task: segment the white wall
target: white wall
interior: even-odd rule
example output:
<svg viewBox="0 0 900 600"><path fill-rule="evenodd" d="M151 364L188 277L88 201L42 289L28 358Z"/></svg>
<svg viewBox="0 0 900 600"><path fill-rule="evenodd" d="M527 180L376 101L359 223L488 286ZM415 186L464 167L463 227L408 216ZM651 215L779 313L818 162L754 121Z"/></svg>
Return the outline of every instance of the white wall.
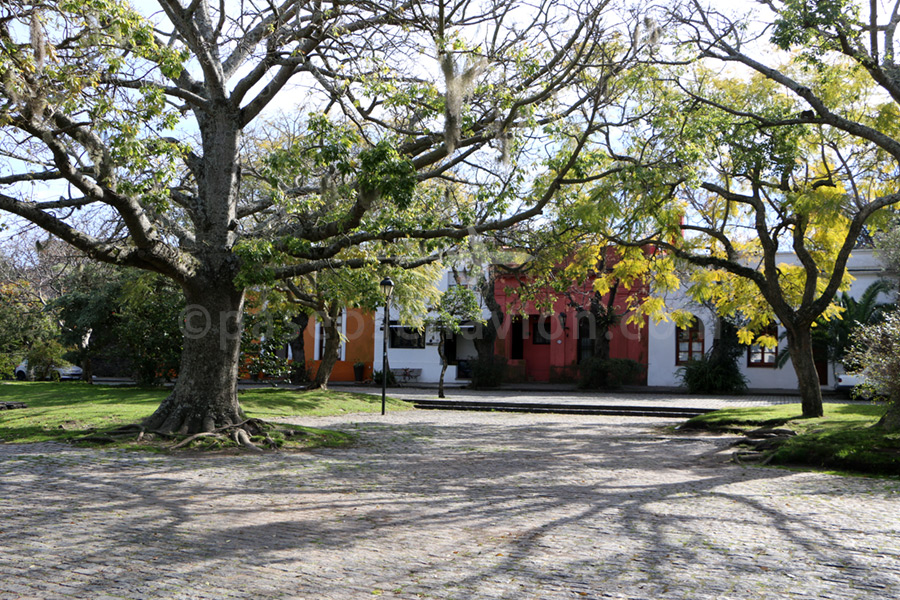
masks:
<svg viewBox="0 0 900 600"><path fill-rule="evenodd" d="M429 341L435 339L425 331L426 343L425 348L416 349L398 348L388 348L389 368L394 369L406 368L423 370L417 381L422 382L438 382L440 377L441 363L437 342L430 345ZM380 371L382 367L384 312L383 307L376 309L374 342L375 346L374 361L374 369ZM458 336L457 358L471 358L477 356L473 342L470 334L464 333ZM445 382L457 382L457 367L449 364L445 376ZM450 284L452 273L446 272L436 287L444 292ZM398 320L398 311L392 307L389 320ZM484 314L485 318L489 318L489 313L485 310Z"/></svg>
<svg viewBox="0 0 900 600"><path fill-rule="evenodd" d="M648 386L680 386L680 379L677 375L675 334L676 326L671 322L655 324L651 321L648 331L649 341ZM797 385L796 376L789 359L782 368L746 367L746 350L740 360L749 389L795 389ZM869 285L885 275L871 250L856 250L848 261L848 271L857 279L851 284L850 295L858 298ZM696 305L682 295L676 294L666 300L669 308L682 308L691 312L703 321L706 333L705 348L708 352L714 337L714 316L704 307ZM828 388L835 384L835 369L831 365L828 376ZM778 262L794 262L791 255L781 255ZM779 347L779 352L783 352L787 341L782 341ZM888 301L894 299L884 295L880 301ZM783 332L783 328L779 328L779 333Z"/></svg>

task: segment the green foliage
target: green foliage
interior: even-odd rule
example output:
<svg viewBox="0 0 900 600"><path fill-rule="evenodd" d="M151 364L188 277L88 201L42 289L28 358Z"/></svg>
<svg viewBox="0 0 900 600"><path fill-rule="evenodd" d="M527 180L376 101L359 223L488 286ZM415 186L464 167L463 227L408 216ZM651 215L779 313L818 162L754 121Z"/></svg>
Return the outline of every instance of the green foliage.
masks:
<svg viewBox="0 0 900 600"><path fill-rule="evenodd" d="M169 279L150 273L135 274L123 284L119 317L116 327L117 337L131 364L136 381L143 384L154 384L168 377L179 368L182 344L182 336L179 326L179 318L184 306L184 299L180 289Z"/></svg>
<svg viewBox="0 0 900 600"><path fill-rule="evenodd" d="M626 385L636 383L644 369L644 365L632 359L613 358L605 359L595 356L584 359L579 366L580 377L578 387L584 389L616 389Z"/></svg>
<svg viewBox="0 0 900 600"><path fill-rule="evenodd" d="M73 349L69 354L70 359L81 365L87 360L92 360L119 342L120 302L122 291L122 277L120 273L104 270L100 270L92 276L84 273L72 279L69 290L50 304L50 308L55 314L61 324L60 338L64 344Z"/></svg>
<svg viewBox="0 0 900 600"><path fill-rule="evenodd" d="M900 435L888 432L874 426L885 413L885 406L857 404L852 405L828 403L824 405L824 417L811 419L803 418L800 405L783 405L764 407L720 410L690 419L683 428L708 429L716 431L747 431L762 427L786 427L799 434L790 438L773 453L769 464L776 464L889 475L900 473Z"/></svg>
<svg viewBox="0 0 900 600"><path fill-rule="evenodd" d="M432 307L432 316L428 317L427 322L436 327L443 333L459 333L463 324L482 321L482 311L478 299L473 290L463 285L451 285L446 291L441 294L440 299L436 306Z"/></svg>
<svg viewBox="0 0 900 600"><path fill-rule="evenodd" d="M27 354L28 366L35 379L41 380L48 379L59 379L59 374L53 368L64 366L68 363L64 359L65 348L56 339L40 340L31 346Z"/></svg>
<svg viewBox="0 0 900 600"><path fill-rule="evenodd" d="M797 46L814 46L818 55L827 50L838 50L840 42L834 34L840 31L846 32L850 24L858 24L859 5L851 0L786 0L774 25L771 41L785 51Z"/></svg>
<svg viewBox="0 0 900 600"><path fill-rule="evenodd" d="M866 381L864 385L870 392L888 396L888 400L895 405L900 405L900 311L895 310L886 314L881 322L862 326L856 329L851 335L853 345L847 354L846 363L855 367L855 371L864 375Z"/></svg>
<svg viewBox="0 0 900 600"><path fill-rule="evenodd" d="M887 433L880 429L869 426L844 430L812 432L790 439L775 451L771 462L775 464L811 466L815 468L897 476L900 471L900 435Z"/></svg>
<svg viewBox="0 0 900 600"><path fill-rule="evenodd" d="M744 393L747 388L747 381L740 368L739 361L745 350L738 340L736 327L728 321L722 321L721 336L715 341L713 348L701 357L679 368L678 374L683 384L690 393L709 394L724 394L735 395Z"/></svg>
<svg viewBox="0 0 900 600"><path fill-rule="evenodd" d="M0 353L0 380L13 379L15 368L20 362L20 358L15 355L3 353Z"/></svg>
<svg viewBox="0 0 900 600"><path fill-rule="evenodd" d="M506 381L507 373L507 360L503 357L492 355L484 357L479 357L471 361L471 382L470 387L474 389L487 389L501 386Z"/></svg>
<svg viewBox="0 0 900 600"><path fill-rule="evenodd" d="M360 170L359 181L360 189L365 193L376 193L393 202L399 209L406 209L411 205L415 188L417 183L416 171L411 161L399 155L394 145L387 141L380 141L373 148L364 150L360 154Z"/></svg>
<svg viewBox="0 0 900 600"><path fill-rule="evenodd" d="M284 377L290 374L291 366L287 358L277 355L292 336L297 334L290 319L290 313L284 310L276 310L276 308L285 308L285 305L272 303L253 310L245 310L241 346L242 366L248 370L251 376L261 374L273 378Z"/></svg>
<svg viewBox="0 0 900 600"><path fill-rule="evenodd" d="M383 377L383 372L380 370L373 370L373 379L374 383L378 385L382 385ZM387 383L386 385L391 387L396 386L397 382L395 373L388 369Z"/></svg>
<svg viewBox="0 0 900 600"><path fill-rule="evenodd" d="M31 345L55 338L59 330L50 315L38 303L27 299L22 289L7 282L0 282L0 355L6 355L17 364L26 354ZM28 284L20 282L22 286Z"/></svg>
<svg viewBox="0 0 900 600"><path fill-rule="evenodd" d="M895 274L900 273L900 224L895 223L890 227L875 234L875 253L886 269L894 272Z"/></svg>
<svg viewBox="0 0 900 600"><path fill-rule="evenodd" d="M678 374L682 383L690 393L709 394L719 393L724 394L743 394L747 388L747 382L740 370L732 367L733 363L717 361L707 354L679 368Z"/></svg>

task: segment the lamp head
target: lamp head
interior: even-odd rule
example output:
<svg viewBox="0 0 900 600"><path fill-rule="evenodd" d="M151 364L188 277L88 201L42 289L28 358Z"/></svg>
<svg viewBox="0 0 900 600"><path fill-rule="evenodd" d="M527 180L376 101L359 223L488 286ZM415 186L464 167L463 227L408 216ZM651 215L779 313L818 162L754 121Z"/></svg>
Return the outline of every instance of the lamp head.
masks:
<svg viewBox="0 0 900 600"><path fill-rule="evenodd" d="M394 287L394 283L389 277L385 277L379 284L380 289L385 299L390 299L392 295Z"/></svg>

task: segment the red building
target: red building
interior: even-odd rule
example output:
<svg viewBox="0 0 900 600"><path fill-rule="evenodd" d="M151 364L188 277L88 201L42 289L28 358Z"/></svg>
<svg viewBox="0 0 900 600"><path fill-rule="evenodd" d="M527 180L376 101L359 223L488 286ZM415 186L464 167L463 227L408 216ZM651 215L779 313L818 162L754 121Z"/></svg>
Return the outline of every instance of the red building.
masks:
<svg viewBox="0 0 900 600"><path fill-rule="evenodd" d="M643 290L626 290L619 286L613 305L616 314L623 315L614 326L606 330L591 312L591 300L599 300L604 307L608 305L609 294L597 299L593 291L593 279L573 286L563 294L547 288L527 295L536 299L522 302L519 291L528 282L515 275L498 276L495 285L495 297L506 315L498 336L495 352L508 360L510 380L545 382L572 382L578 379L578 366L583 359L593 355L597 336L606 336L609 341L609 358L631 359L645 366L648 362L648 342L645 327L627 323L628 300L636 294L643 294ZM646 369L641 380L634 383L646 383Z"/></svg>

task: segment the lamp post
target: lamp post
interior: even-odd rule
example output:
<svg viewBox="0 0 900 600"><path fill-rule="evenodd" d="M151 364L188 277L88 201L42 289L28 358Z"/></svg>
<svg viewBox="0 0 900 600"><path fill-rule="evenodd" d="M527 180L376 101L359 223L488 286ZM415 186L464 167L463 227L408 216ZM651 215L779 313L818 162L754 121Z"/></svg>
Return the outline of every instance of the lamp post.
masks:
<svg viewBox="0 0 900 600"><path fill-rule="evenodd" d="M393 282L389 277L385 277L380 284L380 289L385 299L383 325L383 340L382 375L382 392L381 415L385 414L387 371L387 356L389 329L389 305L394 286Z"/></svg>

